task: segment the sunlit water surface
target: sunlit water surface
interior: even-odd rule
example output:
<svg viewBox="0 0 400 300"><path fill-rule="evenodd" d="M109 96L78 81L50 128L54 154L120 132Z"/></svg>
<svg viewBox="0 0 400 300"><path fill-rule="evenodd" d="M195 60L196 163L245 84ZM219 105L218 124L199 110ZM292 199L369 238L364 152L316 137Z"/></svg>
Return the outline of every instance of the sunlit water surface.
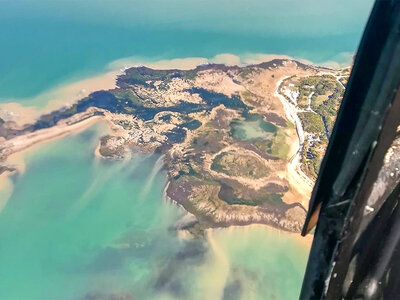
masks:
<svg viewBox="0 0 400 300"><path fill-rule="evenodd" d="M166 179L159 156L136 155L129 161L102 161L93 155L99 136L104 130L104 125L98 124L83 132L52 142L29 151L25 156L26 172L14 178L14 192L0 214L0 299L79 299L98 296L109 297L122 295L141 299L293 299L298 295L306 261L308 247L293 235L270 229L264 226L210 230L203 237L191 238L176 230L176 226L185 214L179 207L164 200L162 194Z"/></svg>
<svg viewBox="0 0 400 300"><path fill-rule="evenodd" d="M130 161L103 161L94 156L94 149L105 128L99 124L83 132L29 150L25 153L26 171L12 178L13 189L5 181L0 190L0 282L0 299L106 299L122 296L141 299L297 299L309 247L292 234L280 232L264 226L210 230L203 237L191 238L175 229L185 214L179 207L164 200L162 195L166 180L160 156L136 154ZM338 64L349 63L356 49L373 0L326 0L318 4L313 0L186 1L174 0L129 1L69 0L54 1L46 0L0 0L0 102L16 101L25 104L44 106L51 97L40 97L36 101L29 100L46 91L70 82L107 71L111 62L126 57L134 57L137 62L200 56L210 58L222 53L229 53L257 60L257 53L285 54L321 63L332 61ZM272 128L259 128L259 121L246 121L237 128L243 139L267 138Z"/></svg>
<svg viewBox="0 0 400 300"><path fill-rule="evenodd" d="M112 61L127 57L134 57L140 61L151 61L163 59L194 57L211 58L223 52L243 56L261 53L288 55L318 63L332 62L342 64L351 62L372 5L373 0L324 0L317 3L313 0L296 1L292 0L218 0L185 0L115 0L111 1L91 0L82 1L74 0L0 0L0 42L1 48L0 71L0 98L2 102L17 101L27 103L30 98L61 84L103 72Z"/></svg>

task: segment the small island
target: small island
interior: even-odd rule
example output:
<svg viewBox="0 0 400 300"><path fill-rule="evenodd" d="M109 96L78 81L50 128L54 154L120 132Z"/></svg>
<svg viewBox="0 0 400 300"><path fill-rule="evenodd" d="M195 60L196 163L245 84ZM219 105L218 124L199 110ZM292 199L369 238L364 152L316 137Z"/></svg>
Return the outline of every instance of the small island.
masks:
<svg viewBox="0 0 400 300"><path fill-rule="evenodd" d="M165 193L165 197L181 206L194 217L180 228L196 232L212 227L225 227L233 225L266 224L285 231L300 232L305 217L308 201L336 116L349 74L349 69L336 70L307 64L290 59L276 59L265 63L240 67L215 64L202 65L192 70L156 70L145 67L131 67L117 78L116 89L95 92L73 104L40 116L34 123L18 126L11 121L0 119L0 172L11 172L14 167L6 162L9 155L42 141L71 132L97 119L107 120L111 132L100 139L96 154L105 159L130 159L135 151L160 154L168 177Z"/></svg>

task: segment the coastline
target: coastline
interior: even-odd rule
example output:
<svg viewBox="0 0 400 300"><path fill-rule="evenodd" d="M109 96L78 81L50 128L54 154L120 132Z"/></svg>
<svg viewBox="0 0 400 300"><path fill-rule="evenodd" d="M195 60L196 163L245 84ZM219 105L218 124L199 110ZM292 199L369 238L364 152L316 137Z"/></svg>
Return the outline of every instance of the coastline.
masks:
<svg viewBox="0 0 400 300"><path fill-rule="evenodd" d="M94 123L102 119L102 116L95 115L86 117L84 113L78 116L79 117L85 116L84 118L79 120L75 123L69 124L62 122L61 124L59 123L55 126L48 128L43 129L24 135L16 137L7 141L2 145L9 150L8 153L4 153L8 156L22 151L36 145L41 144L66 135L79 132L79 131L83 130Z"/></svg>
<svg viewBox="0 0 400 300"><path fill-rule="evenodd" d="M24 153L24 150L32 146L42 144L53 139L57 138L83 130L95 122L99 121L103 117L93 115L86 117L87 112L78 114L73 117L78 120L69 124L71 120L64 122L60 122L56 125L50 128L42 129L26 135L19 136L5 142L6 147L9 146L10 150L10 157L14 153ZM176 63L181 63L180 67L185 66L189 69L196 67L192 64L198 65L199 59L193 60L189 58L176 61L160 61L158 66L154 63L150 64L153 69L164 66L167 70L174 66L169 65L171 62ZM93 87L100 87L104 88L103 83L107 82L111 88L116 87L116 79L118 72L113 73L109 72L107 78L100 76L93 80ZM295 169L291 170L288 166L288 179L295 186L297 190L301 189L303 182L301 184L293 178L297 173ZM73 84L68 88L63 89L71 92L75 88L81 88L86 80L79 83ZM48 103L48 104L44 109L45 112L51 105L62 104L57 99ZM18 114L21 115L24 109L31 109L18 104L14 108L21 109ZM234 60L234 57L228 56L226 53L223 57L219 57L218 60L229 59ZM308 197L311 192L311 187L310 190L306 189L304 193L299 192L307 197ZM280 79L274 91L276 92L283 79ZM2 176L0 181L5 181L8 176ZM301 139L299 134L298 136L300 146L301 144ZM273 96L280 98L277 92ZM94 155L98 154L98 149L97 148ZM256 225L254 224L250 225L245 225L246 227ZM37 113L41 111L36 108ZM287 113L286 108L284 107L286 115ZM267 226L261 224L257 226ZM298 156L298 150L297 152L295 157ZM228 227L233 227L236 225L232 225ZM89 90L85 91L89 94ZM64 102L62 106L66 106ZM244 226L236 226L240 228Z"/></svg>
<svg viewBox="0 0 400 300"><path fill-rule="evenodd" d="M205 231L209 231L211 232L220 231L225 231L223 230L232 231L237 230L248 231L253 229L258 230L269 230L275 232L279 234L289 235L303 246L307 248L311 247L314 235L310 234L307 235L303 237L300 233L298 233L290 232L278 229L272 226L270 226L263 224L252 224L243 226L234 225L224 228L210 228Z"/></svg>
<svg viewBox="0 0 400 300"><path fill-rule="evenodd" d="M286 55L258 53L245 53L241 55L237 55L229 53L220 53L211 58L199 57L176 58L151 61L141 58L131 57L119 59L111 62L104 68L104 71L92 76L69 80L61 84L51 88L31 98L15 99L5 102L0 102L0 118L15 122L20 126L33 121L41 115L62 107L69 106L93 92L101 90L108 90L116 87L116 80L127 68L141 66L162 70L173 69L189 70L195 68L200 65L211 64L224 64L228 66L243 66L256 64L273 60L274 59L288 59L297 61L308 65L315 66L324 67L328 69L338 69L345 68L346 65L331 64L331 66L322 64L316 64L307 60Z"/></svg>
<svg viewBox="0 0 400 300"><path fill-rule="evenodd" d="M101 116L94 116L69 126L62 126L58 127L58 125L48 129L43 129L44 132L39 132L39 134L33 133L30 140L26 140L24 135L18 141L19 143L15 151L8 155L4 161L8 165L15 169L11 171L7 170L0 174L0 215L2 210L11 196L13 191L13 184L11 177L14 173L22 174L25 172L26 168L24 156L29 152L35 151L50 142L68 135L78 133L103 120Z"/></svg>
<svg viewBox="0 0 400 300"><path fill-rule="evenodd" d="M54 88L26 101L18 102L10 102L0 103L0 118L14 122L18 125L21 126L34 121L43 114L49 113L54 110L70 106L95 91L112 89L116 87L116 82L117 76L122 74L124 70L113 70L99 75L70 83ZM41 105L43 101L46 101L45 105Z"/></svg>
<svg viewBox="0 0 400 300"><path fill-rule="evenodd" d="M284 76L278 80L276 85L276 89L274 92L274 96L280 100L285 111L287 119L295 125L296 131L297 139L296 143L293 143L290 155L291 158L287 165L287 178L291 185L296 186L297 192L304 196L305 199L310 199L313 186L313 182L303 173L298 172L302 170L298 167L300 158L300 152L303 146L305 140L303 127L295 109L278 91L280 87L282 82L290 76ZM304 207L308 207L309 200L301 202Z"/></svg>

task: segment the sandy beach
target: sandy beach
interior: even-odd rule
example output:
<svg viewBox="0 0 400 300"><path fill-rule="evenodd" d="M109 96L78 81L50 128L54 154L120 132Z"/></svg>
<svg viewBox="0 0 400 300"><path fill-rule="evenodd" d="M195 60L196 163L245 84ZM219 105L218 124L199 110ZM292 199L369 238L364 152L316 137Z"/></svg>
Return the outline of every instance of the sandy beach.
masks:
<svg viewBox="0 0 400 300"><path fill-rule="evenodd" d="M8 153L11 154L24 150L34 145L41 143L73 133L78 132L86 128L90 125L103 118L100 116L87 116L87 112L73 116L80 119L78 122L71 124L64 122L60 122L55 126L48 128L42 129L22 136L18 136L3 143L3 145L7 150Z"/></svg>
<svg viewBox="0 0 400 300"><path fill-rule="evenodd" d="M211 58L199 57L178 58L165 60L149 61L135 57L124 58L112 62L107 65L103 73L90 77L78 80L73 80L57 86L34 97L29 99L9 99L12 101L5 103L0 103L0 117L7 121L12 121L21 126L37 119L40 115L62 107L71 105L80 99L84 98L94 91L112 89L116 87L116 80L117 76L123 73L126 68L141 66L145 66L150 68L163 70L170 69L179 69L186 70L193 69L200 65L208 64L212 63L243 66L253 64L269 61L275 59L294 59L301 62L312 65L312 62L302 59L295 58L285 55L269 54L257 53L253 54L249 53L240 56L228 53L222 53Z"/></svg>
<svg viewBox="0 0 400 300"><path fill-rule="evenodd" d="M17 137L2 144L9 148L10 153L5 160L5 164L15 169L14 172L6 171L0 174L0 212L7 202L13 191L13 185L9 175L15 172L22 174L25 172L25 164L24 157L28 151L34 151L39 149L47 143L58 138L64 137L69 134L78 133L101 120L102 120L102 116L93 116L72 125L64 124L59 124L51 128L43 129L27 135Z"/></svg>
<svg viewBox="0 0 400 300"><path fill-rule="evenodd" d="M245 231L249 231L252 229L270 230L278 233L284 235L289 235L295 239L301 244L308 249L311 247L314 235L312 234L308 234L307 236L303 237L300 233L296 233L284 231L274 228L274 227L262 224L250 224L252 225L240 226L231 226L228 228L220 228L208 229L211 231L226 230L231 231L239 229Z"/></svg>
<svg viewBox="0 0 400 300"><path fill-rule="evenodd" d="M253 64L277 58L287 60L287 56L276 55L254 54L241 57L230 54L220 54L211 59L199 57L167 60L145 63L129 59L115 61L109 65L110 71L101 75L72 83L45 93L35 98L33 102L45 99L49 100L43 108L32 106L24 106L18 103L6 103L0 105L0 116L7 121L13 121L20 126L32 122L42 114L73 103L95 91L115 88L117 75L123 72L128 67L144 65L156 69L192 69L201 64L214 63L223 63L229 65L242 65ZM26 149L34 145L41 145L50 140L83 130L104 117L98 116L93 116L93 108L85 112L77 114L69 119L61 121L55 126L37 131L5 141L2 146L8 150L3 154L8 155L7 164L14 165L11 161L12 157L17 157L15 153L22 155ZM282 174L293 188L285 196L284 201L288 203L301 202L302 206L307 207L312 188L309 184L306 184L297 170L297 161L291 160L288 164L286 174ZM294 73L302 71L297 70L296 64L290 62L281 70L276 71L275 77L258 78L265 81L259 92L263 94L267 93L275 98L279 111L284 111L291 121L293 121L293 115L285 105L281 104L277 89L282 81L285 72ZM290 156L297 158L296 154L302 142L301 134L297 131L297 135L290 138ZM3 191L10 190L10 184L7 171L0 176L0 189L4 187ZM23 171L23 158L17 168L18 172Z"/></svg>
<svg viewBox="0 0 400 300"><path fill-rule="evenodd" d="M50 90L32 99L26 101L22 101L22 103L28 103L28 105L22 104L18 102L0 103L0 117L7 121L12 121L20 126L31 123L41 115L61 108L65 106L69 106L75 103L79 100L87 96L94 91L112 89L116 87L116 77L124 71L120 70L114 70L101 75L100 75L75 82ZM39 105L46 101L46 104L42 107Z"/></svg>

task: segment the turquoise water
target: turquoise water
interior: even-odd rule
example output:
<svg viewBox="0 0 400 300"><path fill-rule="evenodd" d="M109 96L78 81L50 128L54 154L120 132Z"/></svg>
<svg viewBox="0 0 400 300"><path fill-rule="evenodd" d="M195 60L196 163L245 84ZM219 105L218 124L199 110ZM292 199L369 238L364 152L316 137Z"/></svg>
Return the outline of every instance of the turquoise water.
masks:
<svg viewBox="0 0 400 300"><path fill-rule="evenodd" d="M70 137L44 147L38 151L28 154L26 158L28 171L17 179L12 196L0 215L0 265L0 299L70 299L82 296L87 292L118 292L129 284L144 289L153 268L163 268L163 258L175 255L179 245L176 234L169 229L180 214L176 207L160 203L165 177L155 169L156 157L138 157L129 163L117 162L111 164L95 160L93 156L96 139L96 131L90 130L82 134ZM78 147L83 151L74 151Z"/></svg>
<svg viewBox="0 0 400 300"><path fill-rule="evenodd" d="M99 137L106 130L102 124L26 152L26 172L12 178L14 188L0 215L0 299L105 299L122 296L140 299L296 299L299 291L309 249L294 236L263 227L232 228L211 231L203 238L189 239L174 229L185 213L176 206L163 200L162 193L166 180L160 157L136 154L131 161L106 162L95 158L93 153ZM32 103L30 98L63 84L107 71L111 62L126 57L134 57L138 62L198 56L210 58L226 52L248 58L258 53L285 54L321 63L328 61L347 64L356 49L373 0L325 0L317 3L313 0L294 1L290 0L201 0L147 0L82 1L74 0L0 0L0 102L17 101L24 104ZM248 121L243 128L246 138L264 136L268 130L258 130L260 123ZM0 190L0 207L4 204L10 189Z"/></svg>
<svg viewBox="0 0 400 300"><path fill-rule="evenodd" d="M307 256L307 247L297 241L293 236L263 227L227 229L211 232L209 240L205 238L190 239L180 237L175 228L184 213L177 206L162 200L162 193L165 182L165 174L160 169L160 157L137 155L130 161L109 162L98 160L93 153L104 126L97 125L83 132L47 144L25 154L27 171L14 179L14 191L0 215L0 299L82 299L90 296L95 297L128 296L134 299L202 299L206 290L211 299L293 299L298 294Z"/></svg>
<svg viewBox="0 0 400 300"><path fill-rule="evenodd" d="M299 295L300 290L305 268L306 257L308 256L308 247L304 245L292 235L283 233L263 227L258 227L254 228L239 228L224 230L217 230L214 236L221 249L227 256L229 267L229 271L224 289L224 299L297 299Z"/></svg>
<svg viewBox="0 0 400 300"><path fill-rule="evenodd" d="M0 0L0 42L1 48L0 71L0 100L5 102L19 98L29 98L62 83L102 72L111 61L126 57L135 57L148 61L174 58L199 56L209 58L221 53L230 53L241 55L252 53L286 54L320 63L332 60L340 63L349 62L356 48L373 1L369 0L326 0L317 3L313 0L294 1L290 0L222 0L218 1L206 0L201 1L161 0L138 1L118 0L112 1L90 0L83 1L71 0L52 1L48 0ZM18 99L23 102L28 100Z"/></svg>
<svg viewBox="0 0 400 300"><path fill-rule="evenodd" d="M244 120L234 120L231 124L231 135L240 140L254 140L265 139L273 136L271 134L276 132L276 127L271 123L263 120L261 116L248 114Z"/></svg>

